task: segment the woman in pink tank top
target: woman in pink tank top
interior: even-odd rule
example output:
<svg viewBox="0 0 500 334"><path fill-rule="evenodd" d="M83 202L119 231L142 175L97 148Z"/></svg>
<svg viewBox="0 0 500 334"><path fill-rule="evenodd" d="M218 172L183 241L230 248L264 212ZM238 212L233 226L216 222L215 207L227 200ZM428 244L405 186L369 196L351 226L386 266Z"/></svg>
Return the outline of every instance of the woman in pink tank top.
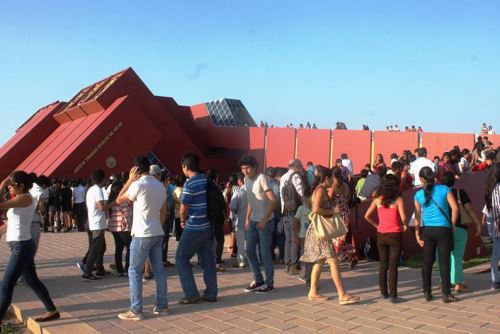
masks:
<svg viewBox="0 0 500 334"><path fill-rule="evenodd" d="M402 243L402 233L408 229L408 222L404 210L403 201L400 195L400 180L397 176L388 174L382 178L381 183L377 191L377 196L372 202L365 215L365 219L372 225L377 228L377 246L380 260L379 273L379 286L382 297L393 303L397 303L405 301L397 296L397 288L398 266ZM378 220L378 224L371 216L376 209L377 210ZM389 270L389 290L387 282L387 273Z"/></svg>

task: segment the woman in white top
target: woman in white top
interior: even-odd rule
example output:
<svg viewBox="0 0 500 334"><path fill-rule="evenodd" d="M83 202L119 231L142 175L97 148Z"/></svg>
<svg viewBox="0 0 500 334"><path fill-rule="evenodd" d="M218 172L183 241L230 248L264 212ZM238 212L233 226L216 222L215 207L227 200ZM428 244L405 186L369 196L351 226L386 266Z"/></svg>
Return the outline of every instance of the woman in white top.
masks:
<svg viewBox="0 0 500 334"><path fill-rule="evenodd" d="M33 185L31 177L26 173L22 171L17 171L12 174L0 184L0 209L8 209L7 214L7 224L1 227L0 231L0 235L6 232L6 239L11 250L11 255L5 269L0 289L0 324L12 300L13 290L17 281L20 276L24 278L26 282L34 291L43 303L48 312L37 319L35 321L42 322L58 319L60 315L55 306L46 288L37 276L34 260L35 252L35 243L32 239L30 230L36 206L36 202L30 194L29 190ZM8 189L12 198L4 201L4 193Z"/></svg>

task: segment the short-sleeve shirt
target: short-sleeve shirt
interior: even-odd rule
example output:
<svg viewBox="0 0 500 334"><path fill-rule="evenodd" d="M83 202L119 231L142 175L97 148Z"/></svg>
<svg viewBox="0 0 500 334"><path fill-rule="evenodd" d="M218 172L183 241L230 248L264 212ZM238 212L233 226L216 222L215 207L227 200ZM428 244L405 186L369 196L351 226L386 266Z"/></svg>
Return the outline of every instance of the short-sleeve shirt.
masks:
<svg viewBox="0 0 500 334"><path fill-rule="evenodd" d="M307 229L308 229L310 223L309 216L310 212L311 214L311 209L304 205L301 205L298 209L296 214L295 217L296 218L300 220L300 225L299 238L305 238Z"/></svg>
<svg viewBox="0 0 500 334"><path fill-rule="evenodd" d="M48 199L48 189L44 189L37 184L35 182L29 192L35 201L36 201L37 205L41 200L45 200ZM42 219L37 209L35 212L33 218L33 222L40 222Z"/></svg>
<svg viewBox="0 0 500 334"><path fill-rule="evenodd" d="M449 227L450 225L447 219L441 211L431 199L426 205L425 202L425 196L424 189L420 189L415 195L414 199L420 204L422 212L422 220L421 225L427 227ZM443 212L448 214L450 211L450 207L447 200L447 196L451 189L444 185L435 185L431 192L431 196L443 211ZM449 215L447 217L451 219Z"/></svg>
<svg viewBox="0 0 500 334"><path fill-rule="evenodd" d="M104 211L99 208L97 203L104 200L104 195L102 190L99 186L95 185L90 187L86 195L86 202L88 213L88 218L89 230L93 231L96 230L102 230L107 228L106 216Z"/></svg>
<svg viewBox="0 0 500 334"><path fill-rule="evenodd" d="M204 174L199 173L191 177L185 182L182 194L181 203L185 205L189 205L188 216L184 229L195 231L203 231L210 230L211 226L208 220L207 211L207 194L206 196L207 181Z"/></svg>
<svg viewBox="0 0 500 334"><path fill-rule="evenodd" d="M160 215L161 209L166 200L166 193L164 185L153 176L149 175L144 175L132 183L127 191L128 199L133 202L133 221L131 233L132 237L151 237L164 235Z"/></svg>
<svg viewBox="0 0 500 334"><path fill-rule="evenodd" d="M265 218L266 211L270 204L269 200L266 193L268 191L273 191L269 181L268 177L263 174L258 174L255 178L251 179L245 176L245 187L247 195L248 200L251 210L250 220L257 222L259 222ZM270 220L275 216L272 214L267 218Z"/></svg>

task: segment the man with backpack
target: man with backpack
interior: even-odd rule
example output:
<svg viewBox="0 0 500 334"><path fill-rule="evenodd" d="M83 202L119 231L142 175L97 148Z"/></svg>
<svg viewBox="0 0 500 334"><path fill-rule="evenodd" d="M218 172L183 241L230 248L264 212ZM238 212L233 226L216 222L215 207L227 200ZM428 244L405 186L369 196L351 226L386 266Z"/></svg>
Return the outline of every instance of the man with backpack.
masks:
<svg viewBox="0 0 500 334"><path fill-rule="evenodd" d="M308 183L304 181L303 173L304 169L300 160L295 159L291 161L290 160L288 172L283 175L280 180L280 189L282 213L282 217L285 235L285 261L286 267L285 271L292 275L296 275L300 274L299 257L300 248L298 244L292 242L293 231L294 227L293 221L299 206L303 204L304 200L304 191Z"/></svg>
<svg viewBox="0 0 500 334"><path fill-rule="evenodd" d="M207 216L207 180L204 174L199 173L199 157L193 153L188 153L181 158L182 171L188 179L184 185L181 201L180 214L181 226L183 230L178 246L176 256L176 265L185 297L178 302L181 304L191 304L203 300L211 302L217 301L217 281L215 261L212 250L212 228ZM199 255L204 272L203 276L206 287L204 294L201 298L194 279L190 260L197 252Z"/></svg>

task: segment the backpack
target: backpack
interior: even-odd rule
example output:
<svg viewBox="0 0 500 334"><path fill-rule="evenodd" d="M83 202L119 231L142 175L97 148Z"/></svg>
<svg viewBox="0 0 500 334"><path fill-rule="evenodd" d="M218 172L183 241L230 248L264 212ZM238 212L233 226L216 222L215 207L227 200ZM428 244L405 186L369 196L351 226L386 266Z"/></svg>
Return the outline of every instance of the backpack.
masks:
<svg viewBox="0 0 500 334"><path fill-rule="evenodd" d="M281 191L281 197L283 201L283 212L286 213L295 212L301 204L300 197L296 190L294 185L291 179L298 173L292 173L289 177L284 183L284 185Z"/></svg>
<svg viewBox="0 0 500 334"><path fill-rule="evenodd" d="M207 217L212 226L222 227L224 223L225 216L226 204L222 193L218 187L214 183L207 179L206 188L207 210Z"/></svg>

